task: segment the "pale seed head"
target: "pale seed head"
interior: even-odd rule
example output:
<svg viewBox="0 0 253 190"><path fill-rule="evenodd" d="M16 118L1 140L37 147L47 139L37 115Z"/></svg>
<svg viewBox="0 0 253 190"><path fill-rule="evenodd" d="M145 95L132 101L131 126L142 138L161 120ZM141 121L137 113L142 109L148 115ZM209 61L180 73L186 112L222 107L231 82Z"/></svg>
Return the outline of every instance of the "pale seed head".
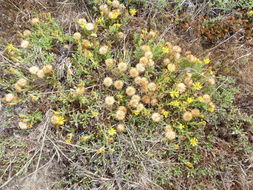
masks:
<svg viewBox="0 0 253 190"><path fill-rule="evenodd" d="M86 24L86 28L89 32L90 31L94 30L95 27L93 23L88 23Z"/></svg>
<svg viewBox="0 0 253 190"><path fill-rule="evenodd" d="M127 108L124 106L119 106L117 110L123 111L126 115L127 112Z"/></svg>
<svg viewBox="0 0 253 190"><path fill-rule="evenodd" d="M155 83L152 82L148 84L148 90L153 92L156 91L157 87Z"/></svg>
<svg viewBox="0 0 253 190"><path fill-rule="evenodd" d="M177 83L176 89L181 93L185 92L186 90L186 85L183 83L179 83L178 85Z"/></svg>
<svg viewBox="0 0 253 190"><path fill-rule="evenodd" d="M81 39L81 34L78 32L77 32L73 34L73 39L77 40L77 41Z"/></svg>
<svg viewBox="0 0 253 190"><path fill-rule="evenodd" d="M113 106L113 105L115 102L115 100L113 96L107 96L105 99L105 104L109 106Z"/></svg>
<svg viewBox="0 0 253 190"><path fill-rule="evenodd" d="M124 132L125 131L125 127L124 124L118 124L116 128L117 130L117 132Z"/></svg>
<svg viewBox="0 0 253 190"><path fill-rule="evenodd" d="M24 30L23 33L24 36L27 37L31 36L32 34L30 30Z"/></svg>
<svg viewBox="0 0 253 190"><path fill-rule="evenodd" d="M38 24L40 22L39 19L40 18L33 18L31 21L31 23L33 26Z"/></svg>
<svg viewBox="0 0 253 190"><path fill-rule="evenodd" d="M148 65L149 61L150 60L146 57L141 57L139 62L142 64L147 65Z"/></svg>
<svg viewBox="0 0 253 190"><path fill-rule="evenodd" d="M102 46L101 48L100 46L99 53L99 54L103 55L107 54L108 50L108 46Z"/></svg>
<svg viewBox="0 0 253 190"><path fill-rule="evenodd" d="M136 89L134 87L131 86L127 87L126 92L126 93L128 96L132 96L136 93Z"/></svg>
<svg viewBox="0 0 253 190"><path fill-rule="evenodd" d="M175 139L176 137L176 133L173 131L169 131L165 133L165 136L168 141L171 141Z"/></svg>
<svg viewBox="0 0 253 190"><path fill-rule="evenodd" d="M15 97L14 95L15 94L9 93L7 94L6 94L4 98L6 102L12 102L13 101Z"/></svg>
<svg viewBox="0 0 253 190"><path fill-rule="evenodd" d="M37 74L36 72L38 78L42 78L41 79L45 77L45 74L43 70L38 70Z"/></svg>
<svg viewBox="0 0 253 190"><path fill-rule="evenodd" d="M19 79L16 83L17 85L21 87L25 87L27 84L27 80L23 78Z"/></svg>
<svg viewBox="0 0 253 190"><path fill-rule="evenodd" d="M154 122L159 122L162 118L160 114L158 113L153 113L151 117Z"/></svg>
<svg viewBox="0 0 253 190"><path fill-rule="evenodd" d="M18 124L20 129L28 129L28 124L24 122L21 122L21 120Z"/></svg>
<svg viewBox="0 0 253 190"><path fill-rule="evenodd" d="M187 121L191 121L193 116L192 117L192 113L187 111L187 113L186 111L183 115L183 120Z"/></svg>
<svg viewBox="0 0 253 190"><path fill-rule="evenodd" d="M145 71L145 68L143 64L139 63L136 65L136 67L137 71L141 73Z"/></svg>
<svg viewBox="0 0 253 190"><path fill-rule="evenodd" d="M195 117L199 116L200 114L200 110L196 108L192 110L191 109L192 116Z"/></svg>
<svg viewBox="0 0 253 190"><path fill-rule="evenodd" d="M20 43L21 48L25 48L23 49L28 48L29 44L29 41L25 40L21 41L21 45Z"/></svg>
<svg viewBox="0 0 253 190"><path fill-rule="evenodd" d="M148 95L144 95L141 99L144 104L150 104L151 99L150 98Z"/></svg>
<svg viewBox="0 0 253 190"><path fill-rule="evenodd" d="M150 52L151 51L150 46L146 45L144 45L140 48L145 52Z"/></svg>
<svg viewBox="0 0 253 190"><path fill-rule="evenodd" d="M48 74L52 72L53 70L53 66L48 64L49 65L45 65L42 69L45 74Z"/></svg>
<svg viewBox="0 0 253 190"><path fill-rule="evenodd" d="M137 77L139 74L138 70L135 68L131 68L129 71L130 76L133 78Z"/></svg>
<svg viewBox="0 0 253 190"><path fill-rule="evenodd" d="M125 119L126 115L126 113L120 110L117 110L115 116L116 119L121 121Z"/></svg>
<svg viewBox="0 0 253 190"><path fill-rule="evenodd" d="M39 67L35 66L33 66L29 68L29 72L32 74L36 75L39 70Z"/></svg>
<svg viewBox="0 0 253 190"><path fill-rule="evenodd" d="M105 63L107 67L113 67L115 63L114 59L110 58L109 58L105 60Z"/></svg>
<svg viewBox="0 0 253 190"><path fill-rule="evenodd" d="M119 90L123 88L124 82L122 80L118 80L114 82L114 87Z"/></svg>
<svg viewBox="0 0 253 190"><path fill-rule="evenodd" d="M124 63L122 62L118 64L118 67L119 71L124 72L127 70L127 63Z"/></svg>
<svg viewBox="0 0 253 190"><path fill-rule="evenodd" d="M212 102L211 101L211 99L210 95L206 94L204 95L203 96L203 102L208 103Z"/></svg>

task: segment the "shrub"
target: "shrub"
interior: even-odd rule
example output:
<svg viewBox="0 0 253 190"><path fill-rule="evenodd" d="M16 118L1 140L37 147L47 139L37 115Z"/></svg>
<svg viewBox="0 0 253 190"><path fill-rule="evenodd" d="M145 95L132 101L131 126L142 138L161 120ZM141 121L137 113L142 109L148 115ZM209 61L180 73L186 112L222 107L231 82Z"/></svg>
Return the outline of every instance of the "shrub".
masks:
<svg viewBox="0 0 253 190"><path fill-rule="evenodd" d="M19 125L22 130L29 130L41 121L41 114L45 114L51 110L49 118L51 127L62 134L65 138L66 143L75 144L82 148L77 150L87 160L81 164L95 175L84 175L88 179L83 182L88 187L94 186L90 179L102 177L106 180L95 184L105 187L120 185L125 188L138 187L138 183L146 177L144 184L148 184L147 188L159 185L165 185L173 176L182 175L184 170L189 175L195 175L199 164L204 156L203 148L208 148L205 131L207 123L207 119L216 114L216 101L212 98L216 96L216 80L207 58L203 60L197 58L188 51L183 53L181 48L163 40L159 40L157 31L144 29L131 33L127 33L129 20L137 13L135 9L126 10L125 6L116 1L105 4L99 4L101 13L95 22L89 22L84 18L77 20L78 30L70 34L66 34L58 23L48 14L44 14L31 20L31 30L26 30L21 34L22 40L20 46L16 47L10 43L5 50L5 55L10 59L9 64L3 65L3 79L6 84L4 89L6 93L3 99L7 106L17 106L25 103L33 117L21 115Z"/></svg>

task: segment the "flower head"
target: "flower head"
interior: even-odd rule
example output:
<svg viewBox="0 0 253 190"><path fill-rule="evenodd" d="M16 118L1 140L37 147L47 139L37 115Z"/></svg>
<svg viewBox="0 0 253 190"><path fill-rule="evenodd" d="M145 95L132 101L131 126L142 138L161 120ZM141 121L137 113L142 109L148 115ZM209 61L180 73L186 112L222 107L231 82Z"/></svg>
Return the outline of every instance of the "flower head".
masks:
<svg viewBox="0 0 253 190"><path fill-rule="evenodd" d="M127 64L123 62L122 62L118 64L118 67L119 71L124 72L127 70Z"/></svg>
<svg viewBox="0 0 253 190"><path fill-rule="evenodd" d="M42 70L38 70L36 74L38 78L44 78L45 74L43 70L41 69Z"/></svg>
<svg viewBox="0 0 253 190"><path fill-rule="evenodd" d="M27 84L27 80L23 78L19 79L16 83L17 85L21 87L25 87Z"/></svg>
<svg viewBox="0 0 253 190"><path fill-rule="evenodd" d="M110 87L112 85L113 81L110 77L106 77L103 81L103 83L106 87Z"/></svg>
<svg viewBox="0 0 253 190"><path fill-rule="evenodd" d="M120 121L124 120L126 116L126 112L125 112L121 110L117 110L115 116L116 119Z"/></svg>
<svg viewBox="0 0 253 190"><path fill-rule="evenodd" d="M116 130L117 128L117 132L124 132L125 131L125 127L124 124L118 124Z"/></svg>
<svg viewBox="0 0 253 190"><path fill-rule="evenodd" d="M176 89L180 92L178 93L182 93L185 92L186 88L186 85L184 83L181 83L177 84Z"/></svg>
<svg viewBox="0 0 253 190"><path fill-rule="evenodd" d="M113 106L113 105L115 102L115 100L113 96L107 96L105 99L105 104L109 106Z"/></svg>
<svg viewBox="0 0 253 190"><path fill-rule="evenodd" d="M122 80L118 80L114 82L114 87L119 90L123 88L124 82Z"/></svg>
<svg viewBox="0 0 253 190"><path fill-rule="evenodd" d="M29 68L29 72L32 74L36 75L39 70L39 67L35 66L33 66Z"/></svg>
<svg viewBox="0 0 253 190"><path fill-rule="evenodd" d="M78 32L77 32L73 34L73 39L77 40L77 41L81 39L81 34Z"/></svg>
<svg viewBox="0 0 253 190"><path fill-rule="evenodd" d="M25 40L23 40L20 45L22 49L23 48L25 48L23 49L28 48L29 44L29 41Z"/></svg>
<svg viewBox="0 0 253 190"><path fill-rule="evenodd" d="M192 120L192 113L187 111L187 113L186 111L183 115L183 119L184 121L188 121Z"/></svg>
<svg viewBox="0 0 253 190"><path fill-rule="evenodd" d="M111 136L113 136L117 134L117 132L114 128L110 128L108 131L108 134Z"/></svg>
<svg viewBox="0 0 253 190"><path fill-rule="evenodd" d="M206 94L204 95L203 96L203 102L206 103L210 103L211 102L211 98L210 95Z"/></svg>
<svg viewBox="0 0 253 190"><path fill-rule="evenodd" d="M45 74L48 74L52 72L53 70L53 66L48 64L49 65L45 65L42 69Z"/></svg>
<svg viewBox="0 0 253 190"><path fill-rule="evenodd" d="M194 84L193 82L193 87L191 87L195 90L199 90L203 88L203 87L200 82L195 82Z"/></svg>
<svg viewBox="0 0 253 190"><path fill-rule="evenodd" d="M137 10L135 9L130 9L130 11L129 11L131 16L134 16L137 12Z"/></svg>
<svg viewBox="0 0 253 190"><path fill-rule="evenodd" d="M33 18L31 21L31 23L33 26L38 24L40 22L39 18Z"/></svg>
<svg viewBox="0 0 253 190"><path fill-rule="evenodd" d="M167 131L165 134L166 139L169 141L171 141L175 139L176 137L176 133L175 132L171 130L172 131Z"/></svg>
<svg viewBox="0 0 253 190"><path fill-rule="evenodd" d="M160 114L158 113L153 113L151 117L154 122L159 122L162 118Z"/></svg>
<svg viewBox="0 0 253 190"><path fill-rule="evenodd" d="M136 93L136 89L134 87L131 86L127 87L126 92L126 93L128 96L132 96Z"/></svg>
<svg viewBox="0 0 253 190"><path fill-rule="evenodd" d="M101 47L100 46L99 53L99 54L103 55L107 54L109 48L107 48L109 47L105 45Z"/></svg>
<svg viewBox="0 0 253 190"><path fill-rule="evenodd" d="M31 31L29 30L24 30L23 33L24 36L27 37L32 35Z"/></svg>
<svg viewBox="0 0 253 190"><path fill-rule="evenodd" d="M157 87L155 83L152 82L148 84L148 90L153 92L156 91Z"/></svg>
<svg viewBox="0 0 253 190"><path fill-rule="evenodd" d="M190 144L194 147L198 145L198 140L195 138L191 138L190 140Z"/></svg>
<svg viewBox="0 0 253 190"><path fill-rule="evenodd" d="M90 31L94 30L95 27L93 23L88 23L86 24L86 28L89 32Z"/></svg>
<svg viewBox="0 0 253 190"><path fill-rule="evenodd" d="M131 68L129 71L130 76L133 78L137 77L139 74L138 70L135 68Z"/></svg>
<svg viewBox="0 0 253 190"><path fill-rule="evenodd" d="M175 64L170 63L170 65L169 63L167 67L168 71L173 72L177 69L176 68Z"/></svg>
<svg viewBox="0 0 253 190"><path fill-rule="evenodd" d="M57 115L53 115L51 118L51 122L52 124L57 126L64 125L65 121L66 121L64 117L62 116Z"/></svg>

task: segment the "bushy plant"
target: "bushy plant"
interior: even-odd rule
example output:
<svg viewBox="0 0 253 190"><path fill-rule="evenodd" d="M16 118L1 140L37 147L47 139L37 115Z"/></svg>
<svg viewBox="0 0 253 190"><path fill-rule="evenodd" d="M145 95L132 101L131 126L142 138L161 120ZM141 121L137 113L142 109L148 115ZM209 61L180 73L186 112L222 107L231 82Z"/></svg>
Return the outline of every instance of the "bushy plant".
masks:
<svg viewBox="0 0 253 190"><path fill-rule="evenodd" d="M216 102L211 98L216 96L216 81L214 73L209 65L210 59L198 59L188 51L184 53L181 48L158 38L158 32L153 30L141 29L133 33L128 33L128 24L137 11L133 9L127 10L124 5L116 1L110 1L106 4L99 4L100 14L93 23L83 18L77 20L78 31L72 34L66 34L58 23L48 14L43 14L31 20L31 30L26 30L21 34L22 40L19 47L10 44L6 47L5 54L10 60L8 64L2 66L3 73L2 80L6 84L4 88L5 93L3 100L7 106L17 106L25 103L31 112L26 115L20 115L19 127L24 130L35 127L42 119L42 115L51 111L49 118L51 127L64 136L66 143L74 144L84 148L78 150L86 160L82 165L94 175L84 175L88 179L82 182L90 187L95 185L89 180L96 178L104 178L97 186L108 187L138 188L141 180L146 179L147 188L167 184L172 176L183 175L185 170L189 176L198 173L195 169L201 161L204 154L203 148L207 148L205 129L209 118L216 114ZM204 171L205 174L212 171Z"/></svg>

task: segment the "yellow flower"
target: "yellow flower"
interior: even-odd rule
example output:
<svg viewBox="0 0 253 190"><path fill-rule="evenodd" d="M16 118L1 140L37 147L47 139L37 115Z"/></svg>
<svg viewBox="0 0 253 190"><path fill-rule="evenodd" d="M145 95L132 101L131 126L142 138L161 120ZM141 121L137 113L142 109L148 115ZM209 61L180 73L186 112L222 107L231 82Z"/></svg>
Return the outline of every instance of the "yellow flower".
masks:
<svg viewBox="0 0 253 190"><path fill-rule="evenodd" d="M187 162L186 165L191 168L193 167L193 164L189 162Z"/></svg>
<svg viewBox="0 0 253 190"><path fill-rule="evenodd" d="M73 139L66 139L65 142L67 143L71 143L71 140Z"/></svg>
<svg viewBox="0 0 253 190"><path fill-rule="evenodd" d="M130 13L132 17L133 16L137 13L137 10L135 9L130 9Z"/></svg>
<svg viewBox="0 0 253 190"><path fill-rule="evenodd" d="M195 100L193 98L189 97L188 97L186 101L188 102L186 103L190 103L189 104L193 102Z"/></svg>
<svg viewBox="0 0 253 190"><path fill-rule="evenodd" d="M140 111L136 110L134 110L133 112L137 117L140 113Z"/></svg>
<svg viewBox="0 0 253 190"><path fill-rule="evenodd" d="M170 96L173 98L178 97L179 96L179 92L176 90L173 90L169 91Z"/></svg>
<svg viewBox="0 0 253 190"><path fill-rule="evenodd" d="M167 47L162 47L162 50L164 54L170 53L169 52L169 48Z"/></svg>
<svg viewBox="0 0 253 190"><path fill-rule="evenodd" d="M9 72L14 72L16 70L12 67L10 67L9 70Z"/></svg>
<svg viewBox="0 0 253 190"><path fill-rule="evenodd" d="M55 125L64 125L65 121L66 121L64 117L63 116L53 115L51 118L51 123Z"/></svg>
<svg viewBox="0 0 253 190"><path fill-rule="evenodd" d="M120 27L121 27L122 24L117 24L119 23L112 25L119 28Z"/></svg>
<svg viewBox="0 0 253 190"><path fill-rule="evenodd" d="M151 110L147 109L145 110L144 111L145 116L146 115L150 115L151 114Z"/></svg>
<svg viewBox="0 0 253 190"><path fill-rule="evenodd" d="M112 4L112 1L111 0L107 0L107 4L110 4L108 5Z"/></svg>
<svg viewBox="0 0 253 190"><path fill-rule="evenodd" d="M112 13L112 14L110 18L113 19L117 19L119 17L120 13L121 12L116 12Z"/></svg>
<svg viewBox="0 0 253 190"><path fill-rule="evenodd" d="M184 125L180 124L179 125L179 129L184 129L186 127Z"/></svg>
<svg viewBox="0 0 253 190"><path fill-rule="evenodd" d="M168 104L174 106L179 106L180 104L180 102L176 100L171 102Z"/></svg>
<svg viewBox="0 0 253 190"><path fill-rule="evenodd" d="M116 135L117 131L113 128L112 128L108 130L108 134L111 136L112 136Z"/></svg>
<svg viewBox="0 0 253 190"><path fill-rule="evenodd" d="M200 102L203 102L204 100L202 96L200 96L196 99Z"/></svg>
<svg viewBox="0 0 253 190"><path fill-rule="evenodd" d="M207 58L203 60L204 64L209 64L210 62L210 60L211 59Z"/></svg>
<svg viewBox="0 0 253 190"><path fill-rule="evenodd" d="M105 152L105 148L103 147L102 147L95 152L98 154L100 154Z"/></svg>
<svg viewBox="0 0 253 190"><path fill-rule="evenodd" d="M103 17L99 17L97 21L99 23L100 23L104 22L104 18Z"/></svg>
<svg viewBox="0 0 253 190"><path fill-rule="evenodd" d="M253 10L252 10L247 13L251 16L253 16Z"/></svg>
<svg viewBox="0 0 253 190"><path fill-rule="evenodd" d="M190 144L194 147L198 145L198 140L195 138L191 138L190 140Z"/></svg>
<svg viewBox="0 0 253 190"><path fill-rule="evenodd" d="M193 89L195 90L199 90L203 88L203 87L200 82L197 82L193 83Z"/></svg>
<svg viewBox="0 0 253 190"><path fill-rule="evenodd" d="M215 111L215 108L211 107L210 108L209 106L208 111L212 113L213 112Z"/></svg>
<svg viewBox="0 0 253 190"><path fill-rule="evenodd" d="M175 149L179 149L180 145L179 147L179 144L175 144L174 147Z"/></svg>
<svg viewBox="0 0 253 190"><path fill-rule="evenodd" d="M203 125L206 125L206 121L202 121L197 124Z"/></svg>
<svg viewBox="0 0 253 190"><path fill-rule="evenodd" d="M162 113L166 119L168 117L169 113L168 111L163 111Z"/></svg>
<svg viewBox="0 0 253 190"><path fill-rule="evenodd" d="M145 29L144 29L140 31L144 34L147 34L149 32Z"/></svg>
<svg viewBox="0 0 253 190"><path fill-rule="evenodd" d="M100 114L97 112L92 112L92 116L95 117L96 117Z"/></svg>
<svg viewBox="0 0 253 190"><path fill-rule="evenodd" d="M115 149L110 149L110 150L112 153L115 152Z"/></svg>
<svg viewBox="0 0 253 190"><path fill-rule="evenodd" d="M82 23L81 25L80 23L80 27L84 29L86 29L86 25L87 27L86 23Z"/></svg>

